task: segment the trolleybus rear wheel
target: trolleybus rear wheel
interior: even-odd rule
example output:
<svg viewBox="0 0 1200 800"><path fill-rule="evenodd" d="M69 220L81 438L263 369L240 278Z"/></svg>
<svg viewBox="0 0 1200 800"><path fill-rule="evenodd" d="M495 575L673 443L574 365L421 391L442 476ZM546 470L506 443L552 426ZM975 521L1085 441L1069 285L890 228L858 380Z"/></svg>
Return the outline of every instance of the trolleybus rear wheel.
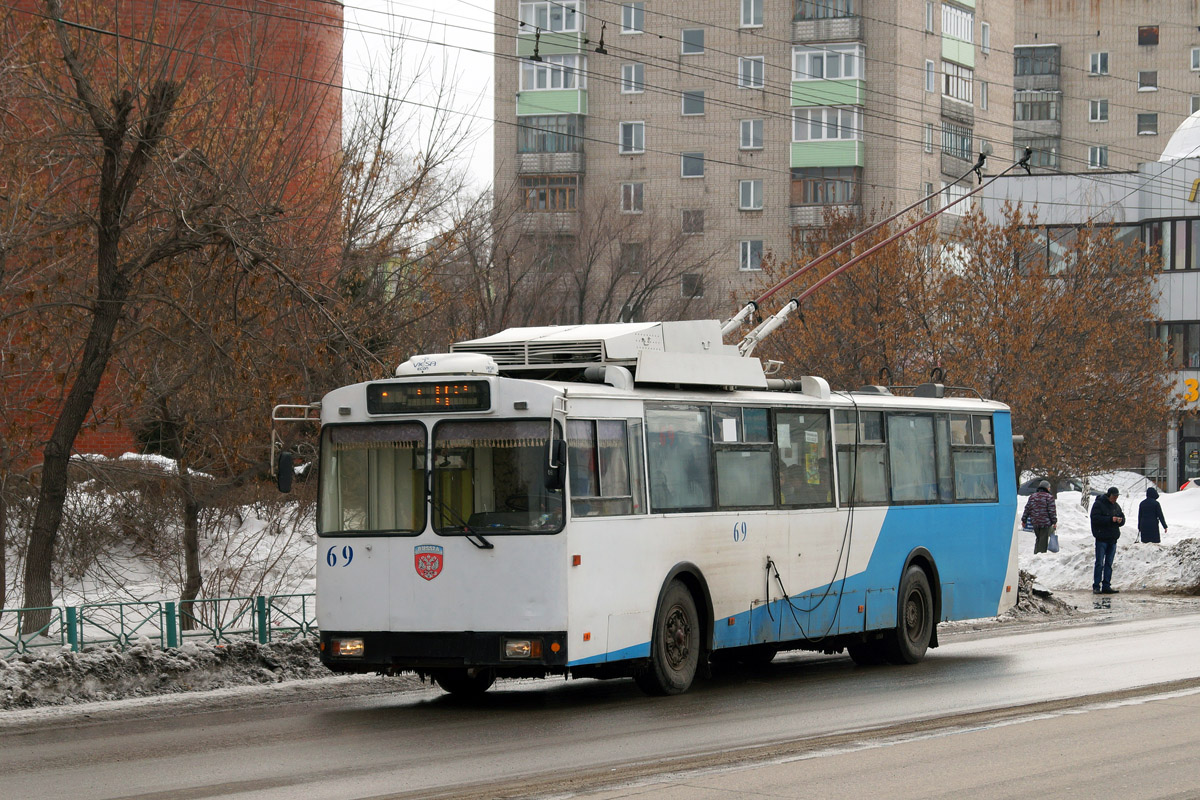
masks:
<svg viewBox="0 0 1200 800"><path fill-rule="evenodd" d="M669 695L680 694L689 688L696 674L700 651L700 632L697 610L691 594L680 581L671 581L656 611L651 644L650 664L635 676L636 683L647 693L654 695Z"/></svg>
<svg viewBox="0 0 1200 800"><path fill-rule="evenodd" d="M907 569L901 581L900 588L897 625L895 630L887 639L887 654L890 661L899 664L911 664L919 662L925 655L931 639L934 625L933 600L928 578L920 567L913 565Z"/></svg>
<svg viewBox="0 0 1200 800"><path fill-rule="evenodd" d="M461 696L478 696L486 692L493 685L495 678L495 671L490 668L464 668L462 669L443 669L432 672L431 677L442 689L451 694Z"/></svg>

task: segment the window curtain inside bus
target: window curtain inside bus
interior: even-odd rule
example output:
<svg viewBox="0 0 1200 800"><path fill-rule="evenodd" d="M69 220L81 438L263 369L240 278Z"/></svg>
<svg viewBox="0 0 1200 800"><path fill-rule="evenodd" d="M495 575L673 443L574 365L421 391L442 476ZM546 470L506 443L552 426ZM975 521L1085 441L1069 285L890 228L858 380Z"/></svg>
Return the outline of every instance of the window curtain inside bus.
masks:
<svg viewBox="0 0 1200 800"><path fill-rule="evenodd" d="M645 485L641 455L641 424L639 420L569 420L568 425L568 468L572 499L572 515L577 516L610 516L644 512Z"/></svg>
<svg viewBox="0 0 1200 800"><path fill-rule="evenodd" d="M647 450L651 503L654 511L711 508L713 504L711 455L712 447L707 409L695 407L646 409Z"/></svg>
<svg viewBox="0 0 1200 800"><path fill-rule="evenodd" d="M419 422L382 425L328 426L323 430L320 532L383 532L414 533L424 529L424 506L425 428Z"/></svg>
<svg viewBox="0 0 1200 800"><path fill-rule="evenodd" d="M898 503L922 503L937 502L938 494L933 416L928 415L890 414L888 418L888 438L892 485L892 501Z"/></svg>

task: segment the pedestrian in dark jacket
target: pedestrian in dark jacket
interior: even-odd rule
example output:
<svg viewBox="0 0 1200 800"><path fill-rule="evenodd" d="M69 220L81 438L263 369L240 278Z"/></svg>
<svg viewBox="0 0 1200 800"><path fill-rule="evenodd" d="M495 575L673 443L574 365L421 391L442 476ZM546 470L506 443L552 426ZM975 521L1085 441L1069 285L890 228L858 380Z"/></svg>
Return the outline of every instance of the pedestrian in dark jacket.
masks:
<svg viewBox="0 0 1200 800"><path fill-rule="evenodd" d="M1158 492L1155 487L1149 487L1146 491L1147 498L1140 503L1138 514L1138 526L1140 542L1161 543L1158 526L1161 521L1163 531L1168 530L1158 498Z"/></svg>
<svg viewBox="0 0 1200 800"><path fill-rule="evenodd" d="M1111 587L1112 567L1121 526L1125 521L1124 513L1117 502L1119 491L1116 487L1110 487L1105 495L1097 497L1090 512L1090 522L1096 546L1093 587L1093 594L1114 594L1120 591Z"/></svg>
<svg viewBox="0 0 1200 800"><path fill-rule="evenodd" d="M1053 532L1057 522L1055 499L1050 492L1050 482L1043 479L1039 484L1037 489L1028 499L1022 514L1022 525L1032 525L1036 536L1034 554L1047 552L1049 537Z"/></svg>

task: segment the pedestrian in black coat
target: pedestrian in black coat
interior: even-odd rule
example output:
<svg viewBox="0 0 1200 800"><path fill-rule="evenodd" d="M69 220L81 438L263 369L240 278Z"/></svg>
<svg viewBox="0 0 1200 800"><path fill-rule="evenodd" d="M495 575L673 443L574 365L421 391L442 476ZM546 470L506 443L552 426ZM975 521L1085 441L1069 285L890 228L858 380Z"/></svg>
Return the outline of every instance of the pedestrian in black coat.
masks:
<svg viewBox="0 0 1200 800"><path fill-rule="evenodd" d="M1093 586L1093 594L1114 594L1120 591L1111 586L1112 568L1121 527L1125 522L1124 512L1117 502L1119 491L1116 487L1110 487L1105 495L1097 497L1090 512L1091 529L1095 539L1096 551Z"/></svg>
<svg viewBox="0 0 1200 800"><path fill-rule="evenodd" d="M1140 541L1151 543L1161 543L1158 525L1161 521L1163 531L1168 530L1158 498L1158 492L1153 486L1146 489L1147 498L1140 503L1138 514L1138 526Z"/></svg>

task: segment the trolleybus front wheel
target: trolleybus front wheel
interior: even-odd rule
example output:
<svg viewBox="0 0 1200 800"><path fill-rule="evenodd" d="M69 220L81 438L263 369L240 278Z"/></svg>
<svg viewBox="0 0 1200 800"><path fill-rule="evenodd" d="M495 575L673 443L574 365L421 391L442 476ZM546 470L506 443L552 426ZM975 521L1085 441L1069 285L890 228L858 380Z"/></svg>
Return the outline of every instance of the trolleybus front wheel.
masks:
<svg viewBox="0 0 1200 800"><path fill-rule="evenodd" d="M433 680L444 690L453 695L469 697L481 695L493 685L495 678L495 670L488 668L465 668L461 669L441 669L430 673Z"/></svg>
<svg viewBox="0 0 1200 800"><path fill-rule="evenodd" d="M686 587L680 581L671 581L656 611L651 644L650 664L634 677L641 690L652 695L669 695L680 694L689 688L696 674L700 651L700 627L695 602Z"/></svg>
<svg viewBox="0 0 1200 800"><path fill-rule="evenodd" d="M900 588L897 625L895 631L886 639L888 660L897 664L911 664L919 662L924 656L931 640L934 625L933 596L927 576L919 566L912 565L906 571L901 581Z"/></svg>

